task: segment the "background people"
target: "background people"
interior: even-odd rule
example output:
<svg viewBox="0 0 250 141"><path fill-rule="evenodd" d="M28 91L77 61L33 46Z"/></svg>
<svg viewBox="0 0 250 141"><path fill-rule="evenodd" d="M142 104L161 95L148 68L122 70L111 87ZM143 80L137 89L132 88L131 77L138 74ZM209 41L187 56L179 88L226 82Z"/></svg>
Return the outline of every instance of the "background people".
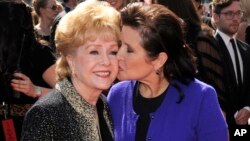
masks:
<svg viewBox="0 0 250 141"><path fill-rule="evenodd" d="M248 45L236 39L235 35L239 27L240 22L242 13L241 10L240 5L238 0L226 0L228 1L220 0L213 0L213 18L217 28L216 32L215 37L219 46L218 50L219 49L222 60L224 79L225 93L218 93L221 95L218 95L220 101L220 105L224 113L228 123L231 134L231 140L233 140L233 135L237 125L246 125L250 116L250 88L249 90L250 82L250 70L249 66L250 62L250 49Z"/></svg>
<svg viewBox="0 0 250 141"><path fill-rule="evenodd" d="M242 20L239 26L239 28L237 32L236 38L240 40L249 44L250 46L250 1L248 0L240 0L240 5L242 12Z"/></svg>
<svg viewBox="0 0 250 141"><path fill-rule="evenodd" d="M0 109L0 118L2 119L6 116L8 118L13 120L15 132L16 132L17 140L19 140L21 132L23 117L27 111L37 99L41 95L46 92L47 89L53 87L56 81L54 69L55 57L53 53L49 47L42 45L38 43L35 37L30 8L25 3L7 2L0 2L0 18L1 16L0 25L0 93L0 100L1 104ZM3 127L1 123L0 134L0 140L4 140ZM29 91L31 80L36 87L32 87L33 89ZM6 110L2 105L3 101L8 105ZM5 116L3 112L3 110L8 111ZM24 92L22 93L16 93L15 91ZM41 89L40 86L45 88ZM20 73L14 73L16 72L22 72Z"/></svg>
<svg viewBox="0 0 250 141"><path fill-rule="evenodd" d="M32 3L32 4L37 15L39 19L38 24L35 25L36 37L37 35L38 39L46 40L48 42L50 41L51 27L52 23L54 19L57 15L62 9L60 11L59 5L58 5L56 0L33 0Z"/></svg>
<svg viewBox="0 0 250 141"><path fill-rule="evenodd" d="M60 55L57 61L56 71L58 78L58 82L55 89L51 92L39 99L33 107L28 112L25 118L23 126L22 140L64 140L109 141L113 141L113 134L111 121L105 97L101 94L103 90L108 89L117 76L118 68L118 62L116 56L119 48L120 42L119 38L121 25L120 13L106 2L88 0L78 5L74 10L64 16L58 25L55 38L57 50Z"/></svg>
<svg viewBox="0 0 250 141"><path fill-rule="evenodd" d="M193 3L192 0L156 0L156 3L163 5L170 9L172 11L183 20L183 25L185 26L184 31L185 36L185 40L189 45L192 48L194 48L194 45L197 37L201 30L201 21L196 9L195 8Z"/></svg>
<svg viewBox="0 0 250 141"><path fill-rule="evenodd" d="M63 0L62 6L63 4L64 9L66 12L67 13L72 10L77 6L78 2L78 0Z"/></svg>
<svg viewBox="0 0 250 141"><path fill-rule="evenodd" d="M74 0L63 0L63 3L62 4L64 8L65 9L61 11L54 19L51 26L51 30L50 39L49 39L51 47L56 54L55 39L54 41L55 36L55 32L58 24L62 17L67 14L67 13L75 8L78 4L79 3L82 1L78 0L80 1Z"/></svg>
<svg viewBox="0 0 250 141"><path fill-rule="evenodd" d="M194 78L196 70L194 63L194 58L189 47L185 44L183 30L180 19L173 13L164 6L156 4L133 3L121 10L122 22L123 23L121 35L122 45L119 50L117 55L119 66L118 79L122 81L112 86L108 96L108 100L114 125L115 140L119 141L148 140L164 141L168 140L177 141L227 141L228 137L227 126L220 109L215 90L210 86Z"/></svg>

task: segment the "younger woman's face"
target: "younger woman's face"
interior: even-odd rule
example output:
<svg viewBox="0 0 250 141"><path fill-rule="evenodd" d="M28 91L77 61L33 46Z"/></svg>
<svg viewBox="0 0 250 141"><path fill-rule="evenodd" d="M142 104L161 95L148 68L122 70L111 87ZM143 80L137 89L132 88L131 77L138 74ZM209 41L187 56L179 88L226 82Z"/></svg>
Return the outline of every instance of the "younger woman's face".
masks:
<svg viewBox="0 0 250 141"><path fill-rule="evenodd" d="M123 26L121 34L121 37L122 45L119 50L117 55L119 66L118 79L121 80L142 80L146 79L151 76L149 75L155 74L155 70L152 62L148 56L147 57L146 51L141 45L140 43L142 39L139 35L139 32L135 30L128 26Z"/></svg>

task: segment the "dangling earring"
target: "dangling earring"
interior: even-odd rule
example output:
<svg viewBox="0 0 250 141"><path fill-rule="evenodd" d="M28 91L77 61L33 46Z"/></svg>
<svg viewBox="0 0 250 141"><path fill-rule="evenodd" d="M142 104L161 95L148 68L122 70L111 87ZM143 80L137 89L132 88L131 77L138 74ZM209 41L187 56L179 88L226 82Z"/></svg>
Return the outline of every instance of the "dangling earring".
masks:
<svg viewBox="0 0 250 141"><path fill-rule="evenodd" d="M159 68L157 71L156 69L156 74L159 75L160 75L160 73Z"/></svg>

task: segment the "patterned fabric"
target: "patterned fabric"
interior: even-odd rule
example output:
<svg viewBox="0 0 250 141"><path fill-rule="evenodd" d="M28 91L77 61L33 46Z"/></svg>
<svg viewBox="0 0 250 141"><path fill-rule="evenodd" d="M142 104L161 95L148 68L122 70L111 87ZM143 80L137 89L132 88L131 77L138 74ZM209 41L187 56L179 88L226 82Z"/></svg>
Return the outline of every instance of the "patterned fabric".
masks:
<svg viewBox="0 0 250 141"><path fill-rule="evenodd" d="M56 88L50 93L46 95L37 101L34 105L28 112L24 120L22 136L22 140L58 140L62 141L66 140L73 141L73 140L80 141L100 141L100 135L96 124L96 107L90 104L86 101L77 93L75 89L71 83L67 78L57 83ZM109 129L113 136L110 117L105 97L101 94L100 99L103 101L104 107L103 115L105 119Z"/></svg>
<svg viewBox="0 0 250 141"><path fill-rule="evenodd" d="M32 104L12 104L10 110L11 113L9 114L12 116L17 116L24 117L26 113L32 106ZM2 105L0 105L0 115L3 115L4 109Z"/></svg>
<svg viewBox="0 0 250 141"><path fill-rule="evenodd" d="M198 35L196 42L195 49L197 57L197 61L198 69L197 78L211 85L215 88L218 95L219 101L222 106L224 102L225 104L225 99L221 96L225 94L225 90L226 92L224 81L225 78L223 70L223 65L219 50L218 51L218 46L217 42L214 37L210 35L207 32L203 31Z"/></svg>

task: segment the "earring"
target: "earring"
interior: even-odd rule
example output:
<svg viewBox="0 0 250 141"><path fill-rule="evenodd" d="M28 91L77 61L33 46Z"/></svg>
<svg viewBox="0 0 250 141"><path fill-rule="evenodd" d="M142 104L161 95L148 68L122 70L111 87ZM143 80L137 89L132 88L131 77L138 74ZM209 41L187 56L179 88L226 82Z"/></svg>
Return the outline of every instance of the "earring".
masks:
<svg viewBox="0 0 250 141"><path fill-rule="evenodd" d="M156 74L159 75L160 75L160 71L158 70L156 70Z"/></svg>

